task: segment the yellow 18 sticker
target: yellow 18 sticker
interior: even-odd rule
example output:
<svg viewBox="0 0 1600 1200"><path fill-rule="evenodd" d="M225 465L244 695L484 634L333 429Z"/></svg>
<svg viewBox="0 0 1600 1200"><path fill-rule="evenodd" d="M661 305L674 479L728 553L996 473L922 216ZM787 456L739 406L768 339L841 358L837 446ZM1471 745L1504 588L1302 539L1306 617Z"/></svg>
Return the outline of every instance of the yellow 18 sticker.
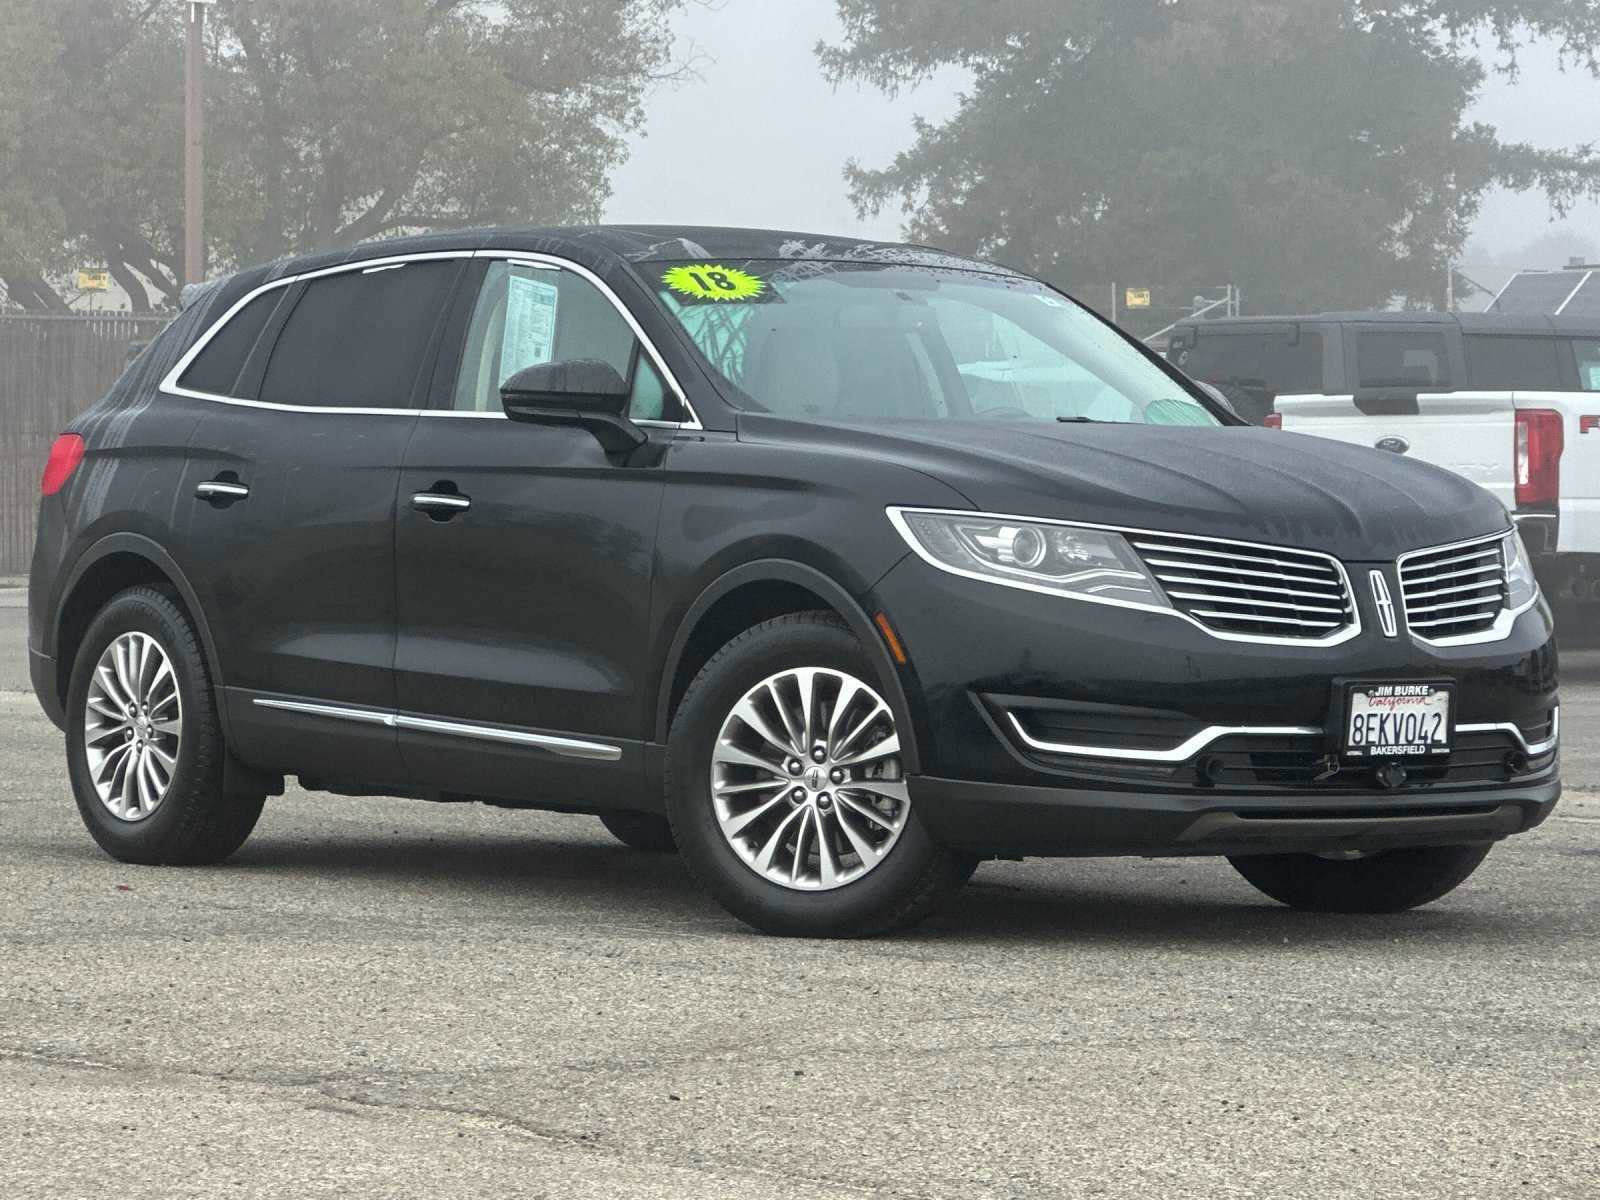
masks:
<svg viewBox="0 0 1600 1200"><path fill-rule="evenodd" d="M662 283L682 295L698 299L718 301L751 299L759 296L766 290L762 279L735 268L709 264L672 266L662 277Z"/></svg>

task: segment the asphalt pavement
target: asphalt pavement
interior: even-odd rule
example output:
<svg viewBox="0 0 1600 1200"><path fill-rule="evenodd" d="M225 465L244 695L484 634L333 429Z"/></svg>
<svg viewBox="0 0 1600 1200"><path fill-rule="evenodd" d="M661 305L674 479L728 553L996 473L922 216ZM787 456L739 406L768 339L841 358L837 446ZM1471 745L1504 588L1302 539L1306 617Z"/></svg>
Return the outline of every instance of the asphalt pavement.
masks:
<svg viewBox="0 0 1600 1200"><path fill-rule="evenodd" d="M81 829L67 786L59 736L26 693L17 595L0 593L0 1196L11 1197L421 1196L668 1197L1385 1197L1597 1197L1600 1185L1600 652L1568 655L1564 667L1566 799L1543 828L1499 846L1469 883L1436 905L1394 918L1315 917L1273 906L1216 860L987 863L951 908L906 935L855 943L772 940L746 931L696 891L675 859L625 851L593 819L291 792L270 803L254 837L229 865L205 869L133 869L105 859Z"/></svg>

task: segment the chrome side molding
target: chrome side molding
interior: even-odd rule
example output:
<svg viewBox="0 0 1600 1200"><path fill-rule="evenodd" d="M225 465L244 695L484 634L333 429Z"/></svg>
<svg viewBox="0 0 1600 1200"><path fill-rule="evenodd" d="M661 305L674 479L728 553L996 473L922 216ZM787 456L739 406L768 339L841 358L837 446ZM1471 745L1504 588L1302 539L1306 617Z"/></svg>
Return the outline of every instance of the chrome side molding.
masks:
<svg viewBox="0 0 1600 1200"><path fill-rule="evenodd" d="M255 697L251 701L256 706L340 720L526 746L551 752L559 756L595 761L618 761L622 756L622 747L559 735L416 716L379 710L354 708L323 703Z"/></svg>

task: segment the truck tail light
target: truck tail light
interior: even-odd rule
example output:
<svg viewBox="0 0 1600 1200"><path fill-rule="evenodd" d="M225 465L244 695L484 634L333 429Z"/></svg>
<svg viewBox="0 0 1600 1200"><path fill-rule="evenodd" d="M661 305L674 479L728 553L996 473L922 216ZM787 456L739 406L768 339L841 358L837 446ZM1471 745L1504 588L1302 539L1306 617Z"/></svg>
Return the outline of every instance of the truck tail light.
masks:
<svg viewBox="0 0 1600 1200"><path fill-rule="evenodd" d="M54 495L61 490L83 458L85 451L85 443L80 435L67 433L59 436L52 445L41 481L41 494L46 497Z"/></svg>
<svg viewBox="0 0 1600 1200"><path fill-rule="evenodd" d="M1277 429L1282 429L1282 414L1277 412L1270 412L1265 415L1263 423L1266 428Z"/></svg>
<svg viewBox="0 0 1600 1200"><path fill-rule="evenodd" d="M1538 505L1552 505L1558 502L1560 491L1560 462L1564 447L1562 415L1554 410L1518 410L1515 414L1514 453L1515 504L1519 507Z"/></svg>

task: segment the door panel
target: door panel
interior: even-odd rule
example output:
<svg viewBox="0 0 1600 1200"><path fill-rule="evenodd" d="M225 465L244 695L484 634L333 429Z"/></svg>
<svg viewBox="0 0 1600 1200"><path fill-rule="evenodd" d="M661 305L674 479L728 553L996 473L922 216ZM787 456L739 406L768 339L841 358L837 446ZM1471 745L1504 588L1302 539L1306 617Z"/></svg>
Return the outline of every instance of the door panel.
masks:
<svg viewBox="0 0 1600 1200"><path fill-rule="evenodd" d="M278 410L216 404L197 427L177 503L187 511L186 572L195 583L223 658L231 720L247 762L300 772L334 769L349 779L380 767L382 779L400 782L393 730L380 725L332 727L251 703L260 694L393 710L395 629L393 515L401 459L416 413L380 415ZM387 755L375 763L345 753L352 738Z"/></svg>
<svg viewBox="0 0 1600 1200"><path fill-rule="evenodd" d="M218 644L236 752L252 765L338 781L404 783L394 729L395 576L394 512L401 462L431 376L439 329L461 261L430 258L354 267L296 284L236 379L241 393L211 404L195 430L177 503L187 517L183 553Z"/></svg>
<svg viewBox="0 0 1600 1200"><path fill-rule="evenodd" d="M502 731L542 731L618 747L620 758L555 753L539 744L403 728L405 761L419 782L448 789L577 803L581 795L614 795L618 777L637 772L637 745L645 719L644 685L655 533L663 486L659 468L615 465L586 431L533 426L493 417L475 419L440 415L421 419L406 455L397 520L399 642L396 663L397 704L402 713L485 725ZM460 496L470 507L418 509L415 496Z"/></svg>

